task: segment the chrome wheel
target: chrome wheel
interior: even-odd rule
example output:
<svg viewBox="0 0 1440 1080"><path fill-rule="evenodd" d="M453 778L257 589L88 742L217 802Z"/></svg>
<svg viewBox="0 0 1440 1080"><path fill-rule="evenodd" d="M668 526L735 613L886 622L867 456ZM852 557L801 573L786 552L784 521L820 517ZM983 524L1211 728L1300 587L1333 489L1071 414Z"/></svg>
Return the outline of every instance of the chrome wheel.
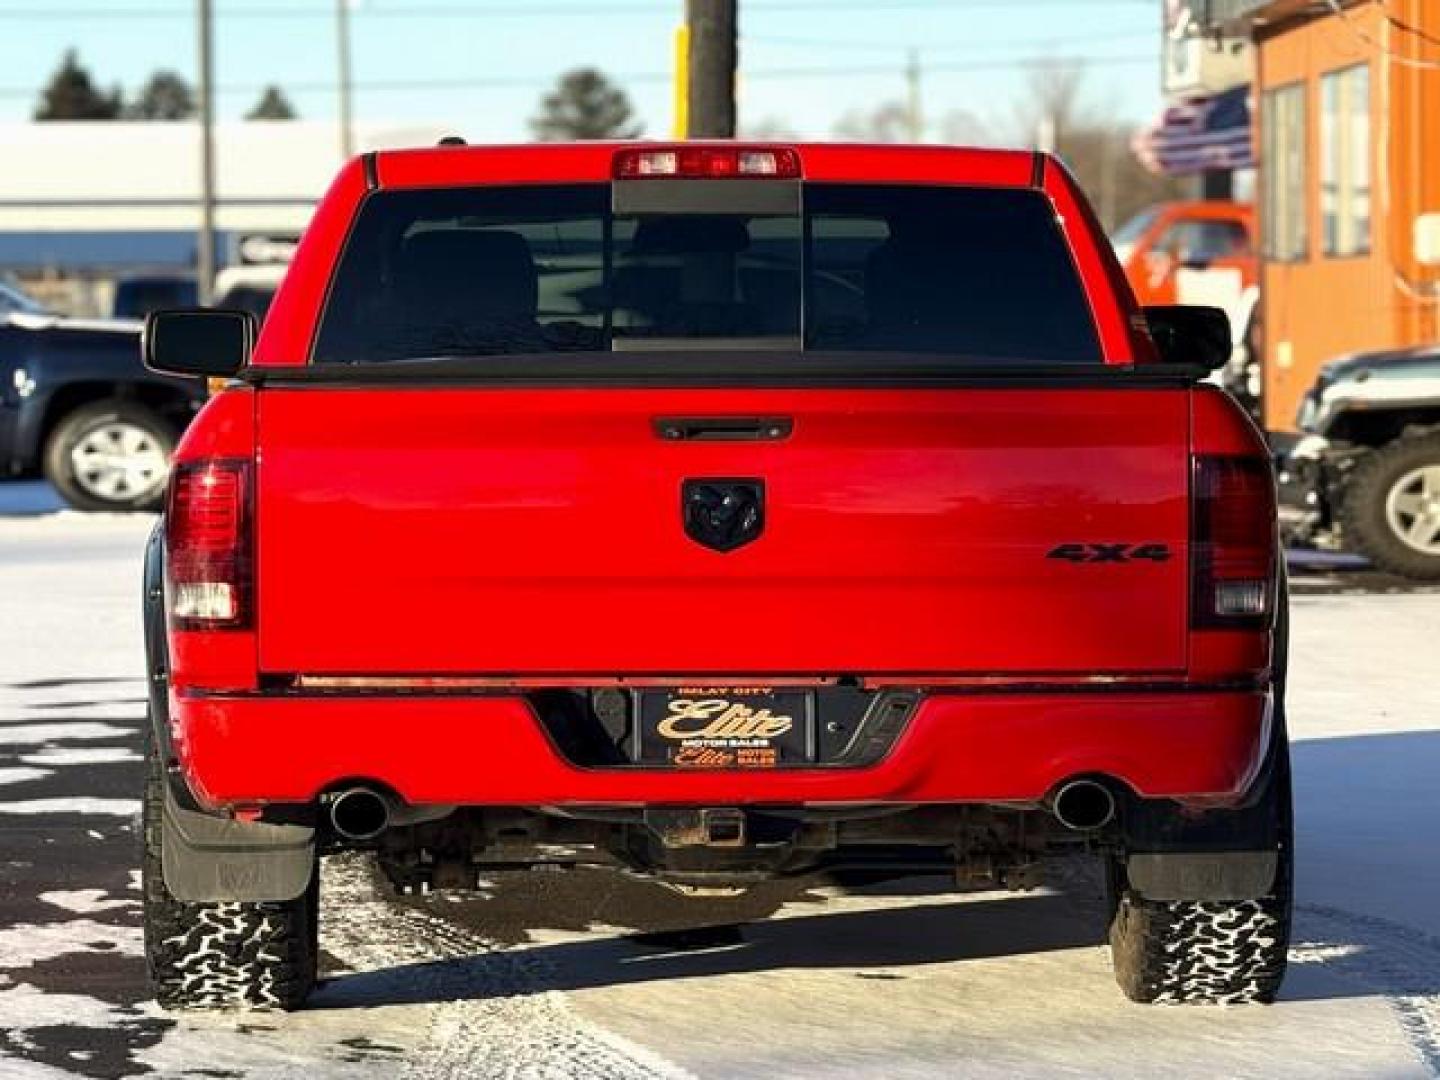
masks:
<svg viewBox="0 0 1440 1080"><path fill-rule="evenodd" d="M1392 485L1386 500L1386 518L1391 531L1409 548L1429 556L1440 556L1440 464L1430 464L1411 470Z"/></svg>
<svg viewBox="0 0 1440 1080"><path fill-rule="evenodd" d="M139 425L123 421L109 421L86 431L70 452L70 462L75 483L88 495L107 502L126 503L137 501L155 493L165 482L168 468L165 448L156 434Z"/></svg>

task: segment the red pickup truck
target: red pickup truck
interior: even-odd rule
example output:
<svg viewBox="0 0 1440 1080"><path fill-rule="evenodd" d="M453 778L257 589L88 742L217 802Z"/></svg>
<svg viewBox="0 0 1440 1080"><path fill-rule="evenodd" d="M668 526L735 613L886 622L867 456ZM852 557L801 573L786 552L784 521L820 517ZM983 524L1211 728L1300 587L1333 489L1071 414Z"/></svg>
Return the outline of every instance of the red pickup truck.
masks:
<svg viewBox="0 0 1440 1080"><path fill-rule="evenodd" d="M149 318L146 360L160 370L231 378L185 434L145 571L152 722L146 809L146 923L151 974L162 1006L298 1006L314 983L320 855L367 849L400 891L469 888L494 867L613 865L687 891L735 890L778 877L864 880L943 871L964 887L1032 888L1046 857L1085 852L1105 861L1116 977L1136 1001L1270 1001L1283 974L1290 913L1290 795L1283 703L1285 602L1268 449L1244 413L1200 378L1229 355L1225 318L1213 309L1139 310L1087 203L1059 162L1034 153L907 146L592 144L381 151L348 164L320 205L260 335L244 312L168 311Z"/></svg>

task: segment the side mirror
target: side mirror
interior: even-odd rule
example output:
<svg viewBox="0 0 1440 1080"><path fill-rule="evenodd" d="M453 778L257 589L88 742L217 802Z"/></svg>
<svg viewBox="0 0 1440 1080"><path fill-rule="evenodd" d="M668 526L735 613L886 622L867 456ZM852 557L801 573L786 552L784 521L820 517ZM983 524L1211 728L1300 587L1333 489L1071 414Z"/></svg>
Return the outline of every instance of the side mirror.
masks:
<svg viewBox="0 0 1440 1080"><path fill-rule="evenodd" d="M1233 346L1228 316L1220 308L1195 306L1153 306L1144 309L1144 314L1162 363L1201 367L1208 371L1218 370L1230 360Z"/></svg>
<svg viewBox="0 0 1440 1080"><path fill-rule="evenodd" d="M150 369L163 374L225 378L236 374L249 363L257 332L256 320L250 312L199 308L158 310L147 317L142 338L143 363Z"/></svg>

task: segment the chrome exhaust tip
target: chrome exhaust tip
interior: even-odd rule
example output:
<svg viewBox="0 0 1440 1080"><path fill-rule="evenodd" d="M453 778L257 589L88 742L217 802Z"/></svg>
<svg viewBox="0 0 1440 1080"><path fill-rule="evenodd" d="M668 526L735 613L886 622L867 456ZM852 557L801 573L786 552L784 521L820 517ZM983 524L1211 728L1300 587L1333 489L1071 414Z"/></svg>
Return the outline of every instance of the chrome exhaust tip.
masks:
<svg viewBox="0 0 1440 1080"><path fill-rule="evenodd" d="M1113 794L1105 785L1093 780L1074 780L1062 785L1054 794L1049 802L1051 812L1059 823L1066 828L1075 831L1092 831L1102 828L1114 819L1116 806Z"/></svg>
<svg viewBox="0 0 1440 1080"><path fill-rule="evenodd" d="M374 839L389 827L391 820L391 807L389 799L371 788L355 787L336 793L329 802L329 819L334 830L339 836L352 841L366 841Z"/></svg>

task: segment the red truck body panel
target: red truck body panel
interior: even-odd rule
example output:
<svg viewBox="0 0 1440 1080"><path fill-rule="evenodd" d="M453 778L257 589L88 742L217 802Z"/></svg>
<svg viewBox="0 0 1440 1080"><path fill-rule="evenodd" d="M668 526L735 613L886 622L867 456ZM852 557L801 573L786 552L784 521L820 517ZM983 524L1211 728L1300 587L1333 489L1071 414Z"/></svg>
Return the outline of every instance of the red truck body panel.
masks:
<svg viewBox="0 0 1440 1080"><path fill-rule="evenodd" d="M923 704L890 754L874 767L731 771L578 768L561 757L524 699L511 695L403 698L378 696L175 697L172 706L183 719L183 752L196 793L214 805L302 803L357 777L382 784L410 803L509 806L645 805L679 802L722 805L1037 802L1064 780L1081 775L1112 775L1144 797L1178 797L1195 804L1235 802L1248 790L1269 739L1270 698L1264 693L1092 692L935 694Z"/></svg>
<svg viewBox="0 0 1440 1080"><path fill-rule="evenodd" d="M1036 802L1068 777L1106 774L1146 796L1230 804L1243 796L1269 745L1271 624L1199 628L1192 607L1194 455L1264 458L1261 437L1231 401L1208 389L1142 378L1155 352L1115 257L1073 181L1056 163L1032 153L839 146L798 147L805 180L1039 188L1053 204L1089 304L1103 365L1080 382L1025 376L977 385L785 386L535 386L262 380L308 364L333 271L357 211L373 189L610 181L616 144L388 151L345 167L316 214L269 315L252 361L260 386L227 390L209 403L180 444L180 464L224 459L245 469L253 576L240 626L209 631L171 628L171 736L186 778L204 803L227 807L306 802L346 781L373 781L411 802L486 805ZM749 685L764 679L907 686L923 698L884 760L863 766L710 772L576 766L548 737L525 689L689 679ZM695 544L681 528L681 484L694 477L756 478L765 484L767 523L758 540L724 553ZM794 425L783 439L666 442L655 424L671 417L783 416ZM306 677L378 679L367 688L306 690ZM1074 558L1105 549L1155 553L1145 558Z"/></svg>
<svg viewBox="0 0 1440 1080"><path fill-rule="evenodd" d="M837 673L1181 673L1186 665L1187 474L1185 394L1166 391L504 390L428 390L274 389L259 394L258 600L260 670L273 673ZM681 482L692 476L764 477L770 513L761 539L731 553L701 548L680 529ZM794 433L777 442L666 442L654 430L658 415L788 416ZM1170 547L1168 561L1080 565L1046 557L1058 541L1095 539Z"/></svg>

